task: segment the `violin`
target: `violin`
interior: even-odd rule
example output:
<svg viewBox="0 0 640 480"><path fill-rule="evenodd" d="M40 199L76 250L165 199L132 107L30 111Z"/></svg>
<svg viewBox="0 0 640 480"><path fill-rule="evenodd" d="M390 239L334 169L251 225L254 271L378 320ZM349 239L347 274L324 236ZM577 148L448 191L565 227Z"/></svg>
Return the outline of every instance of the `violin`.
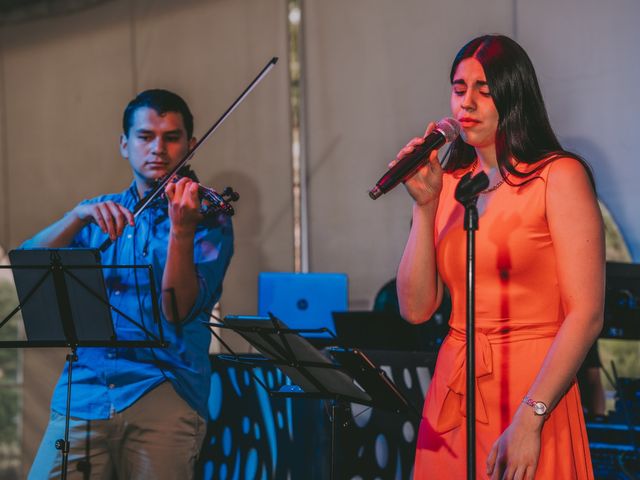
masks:
<svg viewBox="0 0 640 480"><path fill-rule="evenodd" d="M201 203L200 212L204 217L209 217L219 213L229 216L233 216L235 212L231 202L237 201L241 196L228 185L221 194L212 188L204 186L200 183L198 177L188 164L179 169L170 181L174 183L183 177L187 177L198 184L198 193ZM163 177L155 181L157 185L166 183L165 181L166 177ZM164 198L164 194L162 196L158 198Z"/></svg>
<svg viewBox="0 0 640 480"><path fill-rule="evenodd" d="M198 184L198 193L201 200L209 201L209 205L201 204L200 212L205 216L210 216L216 213L221 213L231 217L235 212L233 206L230 205L230 202L236 202L239 198L239 194L233 190L233 188L229 186L226 187L221 194L217 193L214 189Z"/></svg>

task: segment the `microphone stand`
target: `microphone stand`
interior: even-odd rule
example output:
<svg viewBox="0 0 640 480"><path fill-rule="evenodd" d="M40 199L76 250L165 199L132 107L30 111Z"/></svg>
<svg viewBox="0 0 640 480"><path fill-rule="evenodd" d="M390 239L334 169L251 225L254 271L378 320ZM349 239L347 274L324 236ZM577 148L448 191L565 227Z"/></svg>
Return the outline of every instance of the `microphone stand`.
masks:
<svg viewBox="0 0 640 480"><path fill-rule="evenodd" d="M462 177L455 190L455 199L465 207L464 228L467 232L467 261L466 284L466 408L467 450L467 480L476 480L476 448L475 439L476 435L475 384L475 232L479 227L479 217L476 205L478 196L489 184L489 179L483 171L473 177L470 171Z"/></svg>

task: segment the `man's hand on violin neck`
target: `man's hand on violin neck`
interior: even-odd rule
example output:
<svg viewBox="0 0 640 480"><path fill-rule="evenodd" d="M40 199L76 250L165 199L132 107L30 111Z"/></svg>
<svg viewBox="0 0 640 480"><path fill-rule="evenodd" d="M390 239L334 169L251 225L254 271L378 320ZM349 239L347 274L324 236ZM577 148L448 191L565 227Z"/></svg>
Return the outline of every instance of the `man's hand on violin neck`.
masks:
<svg viewBox="0 0 640 480"><path fill-rule="evenodd" d="M200 211L200 200L198 192L198 184L187 177L183 177L175 183L171 183L166 187L165 192L168 202L168 209L171 222L171 227L172 235L177 236L193 236L197 226L203 217Z"/></svg>
<svg viewBox="0 0 640 480"><path fill-rule="evenodd" d="M126 225L134 226L134 217L131 211L119 204L112 201L78 205L74 208L73 212L79 220L85 224L92 222L96 223L104 233L107 233L112 241L116 240L122 233Z"/></svg>

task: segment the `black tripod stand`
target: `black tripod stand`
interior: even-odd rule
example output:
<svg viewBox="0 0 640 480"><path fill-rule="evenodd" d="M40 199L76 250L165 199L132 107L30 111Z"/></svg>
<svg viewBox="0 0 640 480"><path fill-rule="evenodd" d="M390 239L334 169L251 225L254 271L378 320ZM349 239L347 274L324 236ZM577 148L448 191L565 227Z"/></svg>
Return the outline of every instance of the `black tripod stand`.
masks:
<svg viewBox="0 0 640 480"><path fill-rule="evenodd" d="M66 479L70 447L69 438L69 426L73 364L77 359L77 347L165 347L151 266L120 265L106 266L101 265L99 251L90 249L36 249L32 250L12 250L9 254L12 265L0 267L12 269L19 300L19 304L0 322L0 329L20 311L22 315L27 341L0 341L0 348L37 348L68 347L70 351L66 358L68 366L66 408L64 438L55 440L55 446L62 454L61 478ZM104 268L142 268L147 270L149 275L153 308L153 320L158 329L158 337L142 325L109 303L102 273ZM111 317L112 310L139 328L149 340L125 341L117 339Z"/></svg>

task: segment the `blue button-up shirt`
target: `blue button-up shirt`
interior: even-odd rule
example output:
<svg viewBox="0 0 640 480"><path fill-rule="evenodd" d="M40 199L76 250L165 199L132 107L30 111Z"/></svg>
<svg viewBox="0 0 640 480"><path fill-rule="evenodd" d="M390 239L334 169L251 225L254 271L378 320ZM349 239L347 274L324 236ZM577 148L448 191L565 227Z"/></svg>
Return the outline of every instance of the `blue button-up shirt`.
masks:
<svg viewBox="0 0 640 480"><path fill-rule="evenodd" d="M165 381L170 381L179 395L203 417L207 419L207 404L210 382L210 362L208 356L210 332L199 320L209 320L208 314L221 294L223 278L233 252L233 233L230 218L221 215L201 221L196 231L194 245L194 258L200 289L195 303L184 323L172 324L161 314L164 335L168 348L78 348L78 361L73 363L72 381L71 416L84 419L104 419L129 407L148 391ZM156 291L160 293L163 272L166 261L170 224L166 202L157 202L137 216L134 228L128 225L121 236L102 255L102 265L152 265ZM104 269L105 282L111 304L158 336L158 329L153 321L151 292L149 286L149 275L146 269ZM72 242L71 247L98 248L107 237L98 226L92 223L83 228ZM113 312L113 321L118 340L147 340L143 331L121 315ZM111 200L132 210L139 199L135 184L122 193L105 195L85 201L91 203ZM52 397L52 410L62 414L66 412L67 373L66 364Z"/></svg>

